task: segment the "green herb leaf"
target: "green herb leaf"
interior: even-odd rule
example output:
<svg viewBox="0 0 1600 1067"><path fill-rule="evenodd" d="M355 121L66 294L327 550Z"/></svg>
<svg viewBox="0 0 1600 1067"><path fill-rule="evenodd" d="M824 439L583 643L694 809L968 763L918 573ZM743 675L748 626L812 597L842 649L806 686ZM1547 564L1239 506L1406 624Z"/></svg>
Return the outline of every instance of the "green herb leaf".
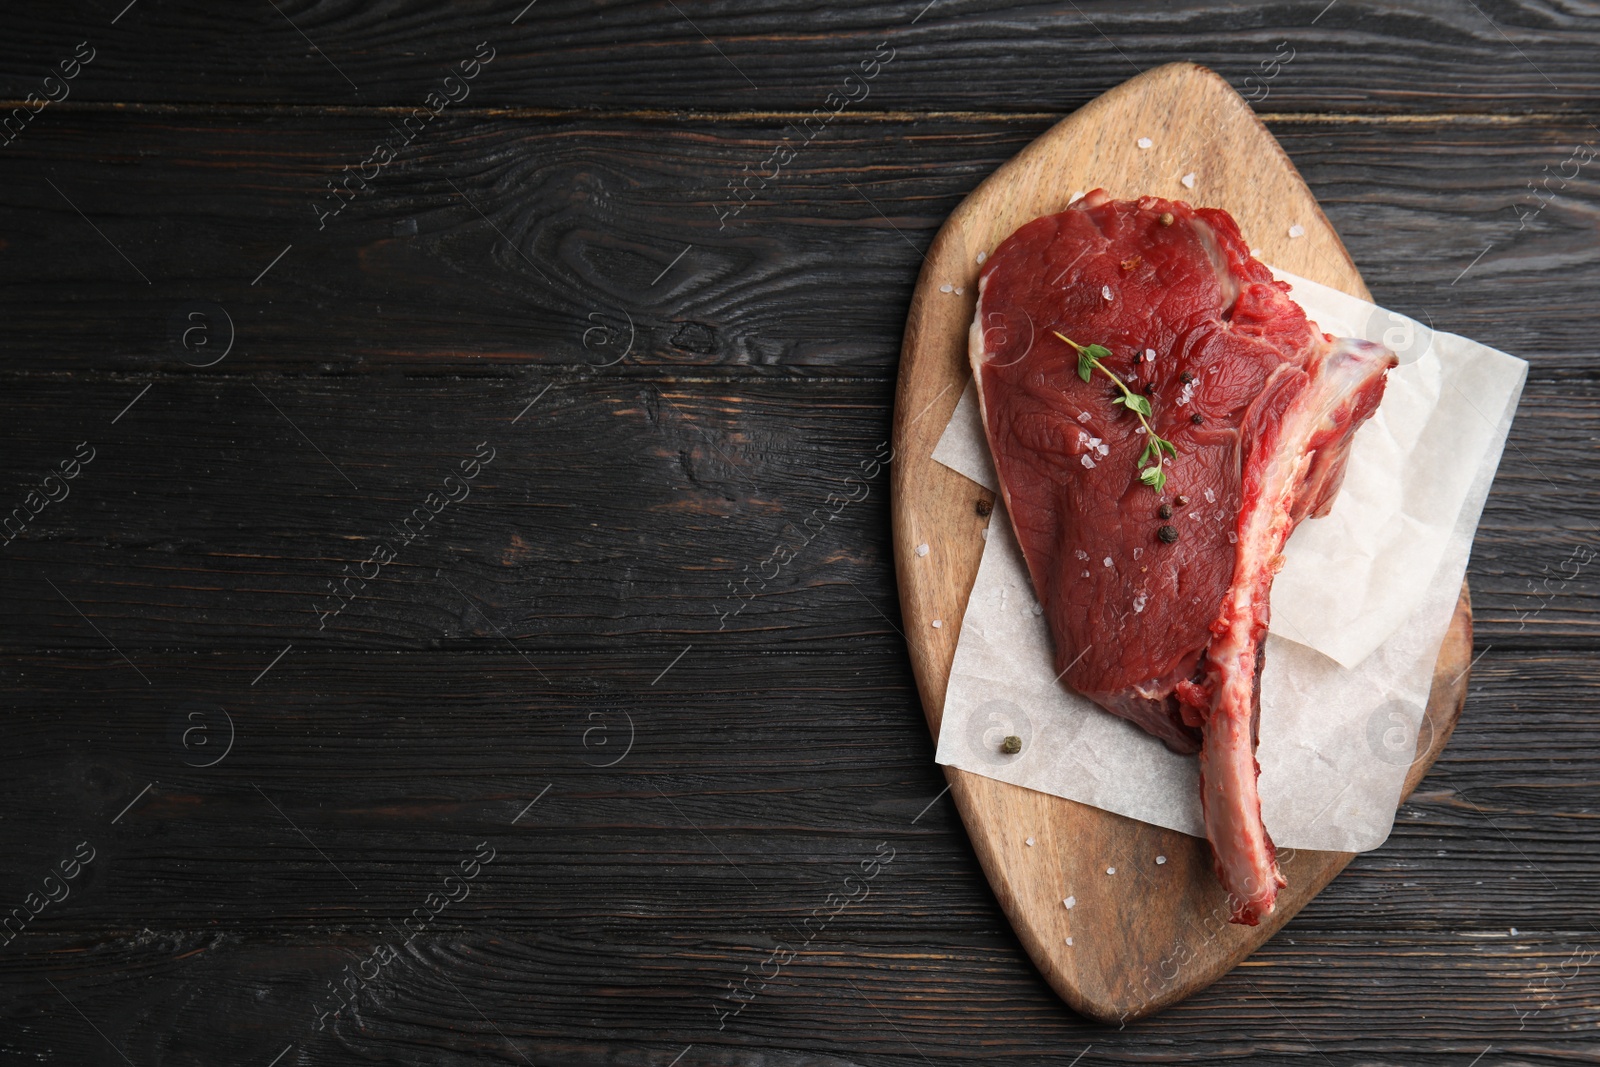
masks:
<svg viewBox="0 0 1600 1067"><path fill-rule="evenodd" d="M1102 362L1112 356L1110 348L1099 344L1081 345L1058 331L1052 331L1055 336L1075 350L1078 354L1077 373L1085 383L1091 382L1094 370L1098 369L1116 385L1121 395L1112 398L1112 403L1136 413L1148 438L1137 464L1139 480L1159 492L1164 489L1167 479L1163 467L1163 455L1175 457L1177 453L1172 443L1161 438L1156 434L1149 420L1154 412L1149 400L1135 392Z"/></svg>

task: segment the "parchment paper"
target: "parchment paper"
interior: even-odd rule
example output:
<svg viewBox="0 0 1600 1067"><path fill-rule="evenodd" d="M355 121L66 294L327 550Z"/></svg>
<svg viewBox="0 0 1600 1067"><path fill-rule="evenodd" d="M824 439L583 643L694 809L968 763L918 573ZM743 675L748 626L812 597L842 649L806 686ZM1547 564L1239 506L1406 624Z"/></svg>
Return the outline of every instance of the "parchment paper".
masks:
<svg viewBox="0 0 1600 1067"><path fill-rule="evenodd" d="M1259 761L1263 816L1273 838L1284 847L1350 851L1374 849L1388 837L1430 688L1433 668L1459 592L1477 525L1528 370L1524 361L1284 272L1274 272L1293 285L1293 296L1325 332L1383 342L1400 356L1379 410L1354 438L1345 484L1330 515L1302 523L1286 546L1287 563L1274 584L1262 697ZM1158 741L1055 681L1049 631L1003 508L997 506L958 644L942 721L937 760L1197 836L1203 836L1195 758L1172 754ZM991 489L998 488L970 383L932 457ZM1019 755L1000 753L1000 740L1013 733L1024 741Z"/></svg>

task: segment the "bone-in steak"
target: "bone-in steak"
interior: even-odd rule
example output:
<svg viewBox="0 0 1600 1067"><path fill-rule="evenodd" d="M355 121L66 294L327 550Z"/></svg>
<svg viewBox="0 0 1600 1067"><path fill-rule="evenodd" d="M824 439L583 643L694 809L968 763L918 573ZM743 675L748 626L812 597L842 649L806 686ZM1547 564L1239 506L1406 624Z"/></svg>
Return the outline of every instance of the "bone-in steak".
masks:
<svg viewBox="0 0 1600 1067"><path fill-rule="evenodd" d="M1114 714L1127 718L1180 752L1200 751L1204 820L1235 922L1254 925L1271 910L1283 878L1260 816L1256 759L1260 676L1271 586L1286 538L1301 519L1326 513L1339 487L1352 434L1378 405L1394 355L1377 345L1323 335L1248 248L1228 213L1152 197L1119 202L1098 189L1065 211L1026 223L997 248L981 273L970 351L989 442L1012 522L1053 634L1056 665L1065 682ZM1106 370L1148 401L1151 429L1176 451L1162 460L1163 489L1140 478L1149 435ZM1076 345L1109 349L1085 383Z"/></svg>

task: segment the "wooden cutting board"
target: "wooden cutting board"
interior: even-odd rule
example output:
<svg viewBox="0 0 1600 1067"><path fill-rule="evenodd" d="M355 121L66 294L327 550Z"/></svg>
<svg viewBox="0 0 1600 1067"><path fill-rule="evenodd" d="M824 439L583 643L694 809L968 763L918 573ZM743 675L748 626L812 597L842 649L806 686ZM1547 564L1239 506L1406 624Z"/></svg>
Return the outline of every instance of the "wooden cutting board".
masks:
<svg viewBox="0 0 1600 1067"><path fill-rule="evenodd" d="M1291 162L1245 102L1217 74L1193 64L1169 64L1125 82L1056 125L981 184L953 213L933 242L913 298L903 345L894 419L893 532L899 588L911 659L931 730L937 738L951 664L982 551L980 501L993 502L993 494L931 459L931 453L970 377L966 335L975 310L978 253L991 251L1024 221L1065 208L1071 195L1101 186L1118 198L1151 194L1229 210L1262 260L1367 300L1371 297L1345 249ZM1207 841L947 766L952 795L990 883L1023 945L1049 984L1077 1011L1103 1021L1131 1020L1159 1010L1214 982L1275 933L1353 858L1352 854L1285 850L1279 856L1288 880L1273 915L1255 929L1230 925ZM1464 702L1471 649L1471 604L1465 586L1436 666L1433 689L1404 791L1408 796L1449 738ZM1076 907L1062 906L1065 886L1072 886ZM937 545L939 551L917 558L916 545ZM1108 862L1131 877L1107 877Z"/></svg>

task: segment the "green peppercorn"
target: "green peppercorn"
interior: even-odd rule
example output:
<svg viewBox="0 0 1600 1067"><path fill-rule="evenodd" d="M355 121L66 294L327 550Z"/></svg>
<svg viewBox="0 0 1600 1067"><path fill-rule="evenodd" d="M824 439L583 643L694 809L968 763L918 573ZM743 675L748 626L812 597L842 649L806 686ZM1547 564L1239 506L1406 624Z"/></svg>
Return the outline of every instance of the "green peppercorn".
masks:
<svg viewBox="0 0 1600 1067"><path fill-rule="evenodd" d="M1020 737L1013 735L1009 735L1003 739L1001 746L1001 751L1006 754L1015 754L1021 751L1022 743Z"/></svg>

